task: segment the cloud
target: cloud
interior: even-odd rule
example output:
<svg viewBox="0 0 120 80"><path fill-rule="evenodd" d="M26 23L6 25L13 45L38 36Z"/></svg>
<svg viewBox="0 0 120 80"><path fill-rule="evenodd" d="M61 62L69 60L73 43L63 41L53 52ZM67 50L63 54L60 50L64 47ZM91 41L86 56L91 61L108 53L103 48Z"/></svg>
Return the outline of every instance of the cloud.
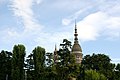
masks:
<svg viewBox="0 0 120 80"><path fill-rule="evenodd" d="M80 39L83 41L97 40L99 37L104 36L107 38L119 38L120 36L120 16L116 13L119 13L120 12L119 7L119 5L115 3L117 1L111 2L110 3L109 1L105 3L100 1L93 1L85 0L87 1L75 0L64 0L48 1L43 5L48 6L47 9L56 9L53 11L59 10L64 13L65 13L65 15L62 14L62 17L66 15L66 17L62 19L62 26L66 25L66 27L62 28L64 27L58 28L65 32L60 32L56 30L51 32L45 31L45 28L47 27L47 30L49 26L42 26L38 21L36 17L35 19L36 13L32 10L36 8L35 5L38 5L42 3L44 1L42 0L10 0L11 2L11 7L15 17L19 18L19 20L18 21L22 23L22 25L18 25L24 30L20 31L22 30L19 31L15 29L8 29L3 33L7 35L6 38L4 35L4 39L14 42L19 43L17 42L22 42L28 44L29 44L29 48L34 45L39 45L43 46L48 50L54 49L50 47L54 46L55 43L59 44L59 42L61 42L63 38L65 38L69 39L73 37L73 34L70 33L71 26L69 29L68 28L69 25L70 27L75 19L77 19L77 24L79 36L79 40ZM109 4L107 6L106 4L109 2ZM53 16L56 13L52 13ZM52 29L56 28L57 27L53 27ZM57 21L55 18L53 19ZM50 22L46 23L49 24L49 23ZM52 14L47 14L50 15ZM53 26L55 25L50 25ZM60 16L61 17L61 13Z"/></svg>
<svg viewBox="0 0 120 80"><path fill-rule="evenodd" d="M56 32L54 33L40 33L38 37L33 40L38 44L39 44L44 47L47 51L53 51L50 49L54 49L54 45L57 44L58 45L63 42L61 41L64 39L70 39L71 38L71 34L68 32ZM42 35L42 36L41 37L41 35ZM46 47L46 45L47 45L47 46Z"/></svg>
<svg viewBox="0 0 120 80"><path fill-rule="evenodd" d="M91 14L86 17L81 21L79 21L77 25L78 27L78 31L80 39L83 41L96 40L96 38L100 36L99 32L100 34L100 31L104 30L104 23L105 25L104 20L106 20L106 14L105 14L101 12L97 12L92 14Z"/></svg>
<svg viewBox="0 0 120 80"><path fill-rule="evenodd" d="M74 0L74 1L73 0L56 0L57 1L53 0L49 2L53 2L51 3L52 4L52 7L58 8L57 9L63 9L63 8L68 10L71 10L71 9L73 10L73 9L76 9L79 4L82 4L82 1L79 0ZM81 2L81 3L80 2ZM72 4L72 5L71 5ZM69 7L68 6L69 6ZM71 8L72 7L72 8Z"/></svg>
<svg viewBox="0 0 120 80"><path fill-rule="evenodd" d="M6 29L5 31L8 36L4 37L5 38L7 39L5 40L11 40L11 42L17 42L15 43L19 42L17 43L21 42L26 43L26 40L28 40L32 42L34 40L31 38L36 38L44 27L44 26L39 23L38 22L36 18L35 17L35 13L33 11L33 9L32 9L35 4L39 4L43 1L41 0L10 0L11 2L10 7L12 10L14 14L14 16L18 18L19 19L17 19L20 24L20 26L22 30L18 30L13 28L9 29ZM10 39L11 38L13 39Z"/></svg>
<svg viewBox="0 0 120 80"><path fill-rule="evenodd" d="M43 47L48 51L53 51L50 49L54 49L50 47L54 47L54 45L55 43L59 45L62 41L64 37L65 38L69 39L71 37L69 32L58 32L52 33L48 32L44 32L45 26L44 26L39 23L36 22L38 22L36 18L35 20L35 14L32 9L34 4L39 4L43 1L41 0L11 0L11 7L15 17L19 18L20 22L24 25L23 26L21 25L19 26L23 27L23 31L19 32L15 29L7 29L2 33L6 33L6 37L5 35L4 40L7 40L7 42L11 42L11 44L16 44L20 43L24 44L30 48L28 49L30 49L36 45L37 46L39 45Z"/></svg>
<svg viewBox="0 0 120 80"><path fill-rule="evenodd" d="M38 4L40 4L44 1L42 0L35 0L35 2Z"/></svg>
<svg viewBox="0 0 120 80"><path fill-rule="evenodd" d="M34 11L33 13L32 7L34 4L34 0L11 0L11 4L12 2L11 7L13 11L15 16L19 18L20 18L20 19L24 26L24 32L29 32L33 31L37 29L41 29L42 27L42 25L38 24L36 19L34 17ZM37 3L40 3L40 0L36 0Z"/></svg>
<svg viewBox="0 0 120 80"><path fill-rule="evenodd" d="M62 24L65 25L69 25L70 24L72 20L70 19L62 19Z"/></svg>
<svg viewBox="0 0 120 80"><path fill-rule="evenodd" d="M41 0L9 0L10 2L10 4L8 4L9 10L11 10L13 13L13 15L16 19L17 17L14 27L11 27L11 25L5 25L9 27L7 27L2 29L0 33L1 39L1 43L5 46L7 46L12 45L12 46L16 44L23 44L30 48L31 50L32 48L32 46L37 43L34 42L34 39L36 39L42 31L41 30L45 27L39 23L38 24L38 20L35 17L36 14L34 13L33 8L35 4L37 5L41 3L43 1ZM13 20L12 18L11 20ZM12 24L14 24L13 22ZM17 22L17 26L16 24ZM9 15L9 12L8 13ZM3 26L4 28L4 25Z"/></svg>
<svg viewBox="0 0 120 80"><path fill-rule="evenodd" d="M1 38L1 43L5 45L5 44L9 45L7 44L15 44L15 43L20 41L20 34L18 34L18 33L15 29L11 28L8 28L4 30L1 30L0 34Z"/></svg>
<svg viewBox="0 0 120 80"><path fill-rule="evenodd" d="M86 12L86 11L92 9L94 7L92 6L88 7L86 7L82 9L78 10L78 11L71 15L66 18L62 19L62 23L63 25L67 25L72 24L70 23L79 17L83 15L81 14L85 14L83 13Z"/></svg>
<svg viewBox="0 0 120 80"><path fill-rule="evenodd" d="M113 58L111 62L116 64L119 63L120 63L120 58Z"/></svg>
<svg viewBox="0 0 120 80"><path fill-rule="evenodd" d="M98 2L94 1L90 2L86 7L83 7L79 8L79 10L70 15L65 18L62 19L62 24L65 25L70 26L76 18L78 22L77 23L79 36L82 41L85 41L96 40L101 37L106 37L103 39L119 39L120 37L120 14L119 16L120 11L119 8L120 10L119 2L120 2L119 0L113 1L109 0L111 1L101 0L103 1L96 1ZM90 5L91 3L95 3L94 5Z"/></svg>
<svg viewBox="0 0 120 80"><path fill-rule="evenodd" d="M94 13L89 15L83 19L84 20L78 22L78 31L80 39L83 41L95 40L99 37L104 35L108 38L109 37L118 37L119 39L120 35L120 25L119 20L120 22L120 16L119 18L117 17L110 16L107 14L103 12L99 12L101 11Z"/></svg>
<svg viewBox="0 0 120 80"><path fill-rule="evenodd" d="M6 1L4 0L0 0L0 4L1 4Z"/></svg>

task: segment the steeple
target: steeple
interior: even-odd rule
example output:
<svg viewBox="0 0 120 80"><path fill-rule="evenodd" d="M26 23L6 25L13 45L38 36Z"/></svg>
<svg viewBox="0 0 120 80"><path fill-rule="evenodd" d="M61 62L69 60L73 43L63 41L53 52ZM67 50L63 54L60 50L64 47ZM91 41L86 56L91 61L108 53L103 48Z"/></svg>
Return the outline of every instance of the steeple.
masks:
<svg viewBox="0 0 120 80"><path fill-rule="evenodd" d="M78 44L78 40L77 35L78 37L77 30L76 19L75 21L75 32L74 36L75 36L74 40L74 44Z"/></svg>
<svg viewBox="0 0 120 80"><path fill-rule="evenodd" d="M74 43L72 47L72 53L75 55L76 63L79 63L80 64L82 60L82 50L80 44L79 46L78 37L77 29L76 20L75 21L75 28L74 39Z"/></svg>
<svg viewBox="0 0 120 80"><path fill-rule="evenodd" d="M56 63L58 61L58 57L56 44L55 45L54 56L54 63Z"/></svg>
<svg viewBox="0 0 120 80"><path fill-rule="evenodd" d="M55 53L57 50L56 44L55 43Z"/></svg>

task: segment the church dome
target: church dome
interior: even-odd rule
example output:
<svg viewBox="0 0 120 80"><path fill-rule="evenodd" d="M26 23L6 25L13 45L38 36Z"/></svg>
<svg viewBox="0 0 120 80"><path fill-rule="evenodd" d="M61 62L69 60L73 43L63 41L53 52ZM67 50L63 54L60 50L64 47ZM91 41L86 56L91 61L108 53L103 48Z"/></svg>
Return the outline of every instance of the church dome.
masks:
<svg viewBox="0 0 120 80"><path fill-rule="evenodd" d="M72 52L77 51L82 52L81 46L78 44L74 44L72 48Z"/></svg>

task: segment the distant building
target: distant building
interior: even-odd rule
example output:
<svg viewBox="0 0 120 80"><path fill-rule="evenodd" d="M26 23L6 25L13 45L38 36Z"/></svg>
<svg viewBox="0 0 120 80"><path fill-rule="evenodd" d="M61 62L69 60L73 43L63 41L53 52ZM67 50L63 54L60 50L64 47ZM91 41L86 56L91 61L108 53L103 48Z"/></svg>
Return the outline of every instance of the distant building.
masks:
<svg viewBox="0 0 120 80"><path fill-rule="evenodd" d="M81 63L83 54L82 53L82 49L80 45L79 44L78 38L77 35L78 37L77 30L77 26L75 21L75 31L74 38L75 36L74 41L74 43L72 47L71 53L74 54L75 54L76 63Z"/></svg>
<svg viewBox="0 0 120 80"><path fill-rule="evenodd" d="M75 55L76 63L81 64L83 54L82 53L82 49L80 45L79 44L77 30L77 26L75 21L75 31L74 38L75 36L74 41L74 43L71 50L71 54L74 54ZM58 57L56 45L55 45L54 58L54 63L58 62Z"/></svg>
<svg viewBox="0 0 120 80"><path fill-rule="evenodd" d="M57 48L55 44L54 56L53 55L54 59L53 57L54 63L56 63L58 62L58 59Z"/></svg>

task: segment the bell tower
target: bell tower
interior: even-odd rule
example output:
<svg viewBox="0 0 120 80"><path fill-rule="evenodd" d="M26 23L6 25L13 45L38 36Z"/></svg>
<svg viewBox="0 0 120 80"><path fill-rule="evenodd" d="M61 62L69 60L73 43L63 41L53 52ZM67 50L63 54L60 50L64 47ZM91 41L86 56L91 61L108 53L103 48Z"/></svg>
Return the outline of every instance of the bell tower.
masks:
<svg viewBox="0 0 120 80"><path fill-rule="evenodd" d="M79 44L78 38L77 29L76 20L75 23L75 28L74 39L74 43L72 47L72 54L76 55L75 56L76 62L77 63L81 64L83 54L82 53L82 49L80 45Z"/></svg>

